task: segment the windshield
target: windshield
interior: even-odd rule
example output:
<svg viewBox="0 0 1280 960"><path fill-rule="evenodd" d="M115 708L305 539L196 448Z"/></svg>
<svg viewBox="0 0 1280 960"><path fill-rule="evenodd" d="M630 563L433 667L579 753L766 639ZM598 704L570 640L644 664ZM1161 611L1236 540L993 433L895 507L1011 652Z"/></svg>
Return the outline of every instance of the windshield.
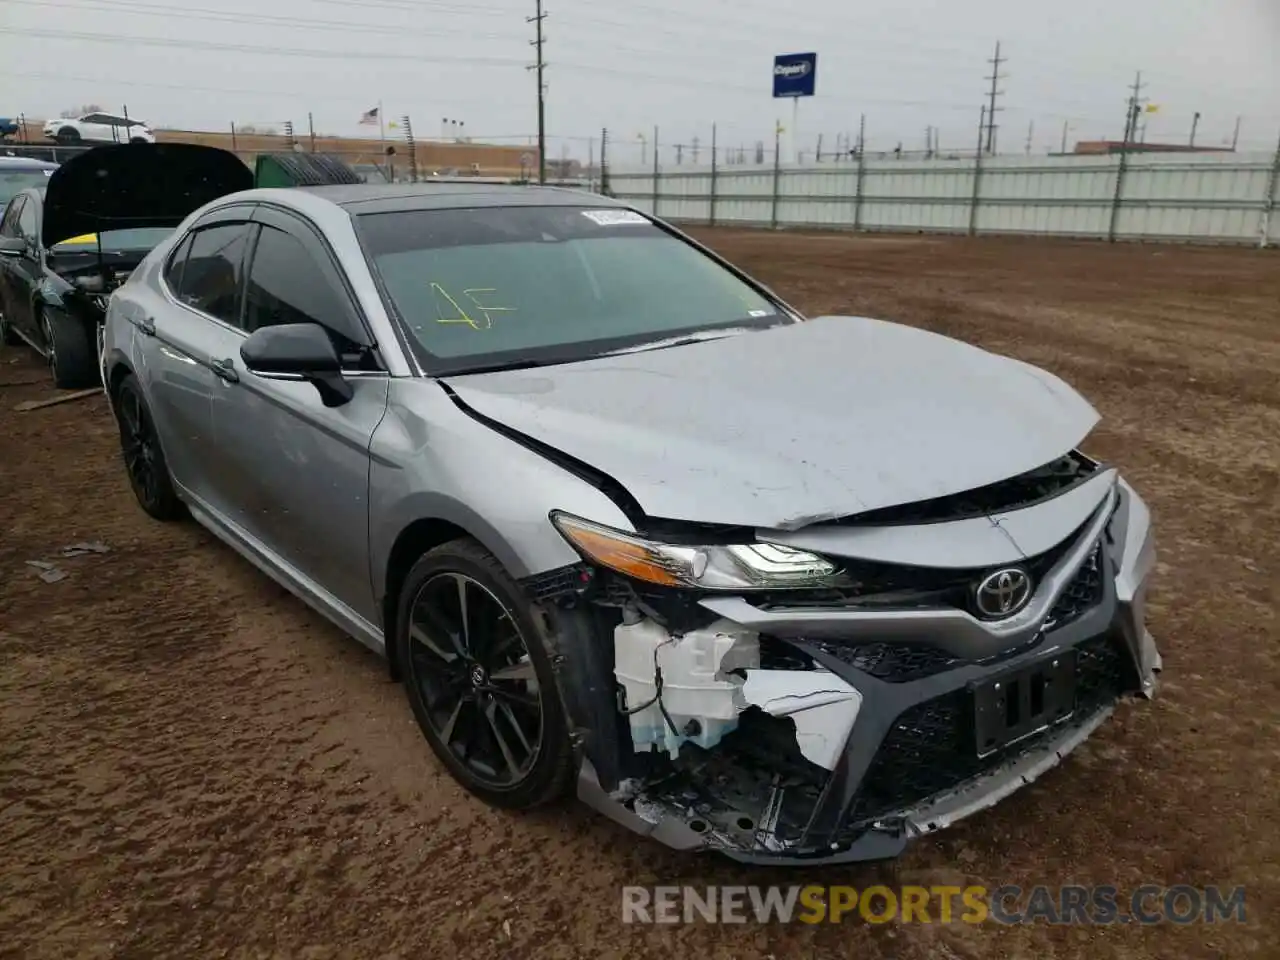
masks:
<svg viewBox="0 0 1280 960"><path fill-rule="evenodd" d="M161 227L159 228L139 228L101 231L100 238L103 252L142 252L149 251L171 234L174 228ZM51 248L51 252L58 254L72 254L81 252L96 253L98 249L99 235L93 234L85 234L56 243Z"/></svg>
<svg viewBox="0 0 1280 960"><path fill-rule="evenodd" d="M47 169L0 169L0 206L4 205L21 191L30 187L42 187L46 185L54 168Z"/></svg>
<svg viewBox="0 0 1280 960"><path fill-rule="evenodd" d="M792 321L772 301L694 247L630 210L568 206L515 206L364 214L357 217L366 247L394 305L411 332L428 371L437 374L506 365L569 362L645 343L716 329L759 328Z"/></svg>

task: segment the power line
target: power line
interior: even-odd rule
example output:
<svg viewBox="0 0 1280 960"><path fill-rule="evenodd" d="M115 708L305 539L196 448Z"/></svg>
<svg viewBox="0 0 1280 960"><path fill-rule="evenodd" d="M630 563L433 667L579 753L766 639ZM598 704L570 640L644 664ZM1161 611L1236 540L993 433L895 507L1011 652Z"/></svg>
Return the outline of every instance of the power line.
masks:
<svg viewBox="0 0 1280 960"><path fill-rule="evenodd" d="M175 40L167 38L61 31L48 31L24 29L8 29L5 33L59 40L78 40L92 42L125 43L149 46L174 47L190 49L228 51L263 55L348 59L407 61L421 64L424 58L422 54L341 50L320 50L304 48L286 48L206 41ZM522 60L515 58L431 54L431 60L489 65L522 65Z"/></svg>
<svg viewBox="0 0 1280 960"><path fill-rule="evenodd" d="M276 47L208 41L201 41L116 34L36 30L21 28L6 30L8 34L64 40L165 47L212 51L225 51L281 57L408 62L421 65L425 59L440 62L463 62L474 65L528 65L518 58L433 54L427 59L421 53ZM586 72L644 79L652 84L704 87L759 97L759 86L702 79L668 73L638 70L572 61L558 61L560 68ZM953 110L966 110L968 105L924 100L898 100L832 96L831 101L898 106L914 106Z"/></svg>
<svg viewBox="0 0 1280 960"><path fill-rule="evenodd" d="M183 83L182 91L206 92L233 95L242 95L260 100L266 95L288 96L303 99L316 97L315 91L295 91L266 88L259 86L251 89L214 86L197 86ZM0 71L0 76L5 76L53 81L69 81L87 83L102 83L105 79L101 76L89 76L60 73L42 73L27 71ZM114 85L152 89L174 90L173 83L122 80L113 78L109 82ZM368 96L346 95L333 95L326 93L322 98L327 101L368 104ZM449 96L449 104L492 104L492 98L477 98L459 99Z"/></svg>
<svg viewBox="0 0 1280 960"><path fill-rule="evenodd" d="M996 111L1004 109L996 105L997 97L1004 92L998 89L998 81L1008 76L1000 74L999 70L1001 62L1007 62L1007 58L1002 59L1000 55L1001 44L998 40L995 47L994 58L987 60L993 67L991 76L987 78L990 82L989 101L987 113L986 150L987 154L995 154L995 136L998 126L995 122Z"/></svg>
<svg viewBox="0 0 1280 960"><path fill-rule="evenodd" d="M531 41L536 50L536 63L530 68L535 71L537 87L537 113L539 184L545 183L546 179L545 93L544 72L545 64L543 52L544 44L543 23L547 16L543 11L542 0L536 0L536 15L526 20L535 24L535 40Z"/></svg>
<svg viewBox="0 0 1280 960"><path fill-rule="evenodd" d="M465 30L408 30L398 27L382 27L361 23L253 13L233 13L205 8L192 7L181 10L183 19L282 27L402 36L430 37L443 35L458 36L490 40L513 39L512 35L491 33L483 34ZM172 6L124 0L81 0L75 3L56 2L52 0L8 0L8 2L44 8L109 12L172 18L174 11Z"/></svg>

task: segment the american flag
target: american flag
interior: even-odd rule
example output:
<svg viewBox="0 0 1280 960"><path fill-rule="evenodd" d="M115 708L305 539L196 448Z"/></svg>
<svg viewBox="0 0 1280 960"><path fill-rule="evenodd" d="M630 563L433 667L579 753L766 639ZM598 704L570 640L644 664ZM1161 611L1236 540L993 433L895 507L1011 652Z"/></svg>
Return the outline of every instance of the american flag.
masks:
<svg viewBox="0 0 1280 960"><path fill-rule="evenodd" d="M359 123L362 125L373 125L378 123L379 107L374 107L361 115Z"/></svg>

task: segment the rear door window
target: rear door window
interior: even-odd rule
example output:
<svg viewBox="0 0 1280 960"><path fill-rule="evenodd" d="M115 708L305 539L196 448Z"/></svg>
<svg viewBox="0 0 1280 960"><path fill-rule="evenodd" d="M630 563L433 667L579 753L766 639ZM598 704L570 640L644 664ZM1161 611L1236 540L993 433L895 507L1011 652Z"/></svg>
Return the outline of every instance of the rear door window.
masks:
<svg viewBox="0 0 1280 960"><path fill-rule="evenodd" d="M183 244L187 251L174 293L180 301L192 308L233 326L241 326L241 294L245 259L253 225L244 222L222 223L195 231Z"/></svg>
<svg viewBox="0 0 1280 960"><path fill-rule="evenodd" d="M164 279L169 288L176 296L181 288L181 281L183 268L191 247L193 235L189 234L177 246L171 255L164 269Z"/></svg>

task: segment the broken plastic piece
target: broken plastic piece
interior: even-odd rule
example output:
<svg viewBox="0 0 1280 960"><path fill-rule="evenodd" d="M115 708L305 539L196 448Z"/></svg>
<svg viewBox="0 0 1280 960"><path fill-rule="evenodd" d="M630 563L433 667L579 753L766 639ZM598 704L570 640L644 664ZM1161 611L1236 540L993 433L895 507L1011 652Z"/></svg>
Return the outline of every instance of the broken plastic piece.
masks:
<svg viewBox="0 0 1280 960"><path fill-rule="evenodd" d="M789 717L795 722L797 744L802 754L810 761L829 770L833 770L856 720L862 700L860 692L834 674L826 671L799 671L748 669L742 693L747 702L776 717Z"/></svg>

